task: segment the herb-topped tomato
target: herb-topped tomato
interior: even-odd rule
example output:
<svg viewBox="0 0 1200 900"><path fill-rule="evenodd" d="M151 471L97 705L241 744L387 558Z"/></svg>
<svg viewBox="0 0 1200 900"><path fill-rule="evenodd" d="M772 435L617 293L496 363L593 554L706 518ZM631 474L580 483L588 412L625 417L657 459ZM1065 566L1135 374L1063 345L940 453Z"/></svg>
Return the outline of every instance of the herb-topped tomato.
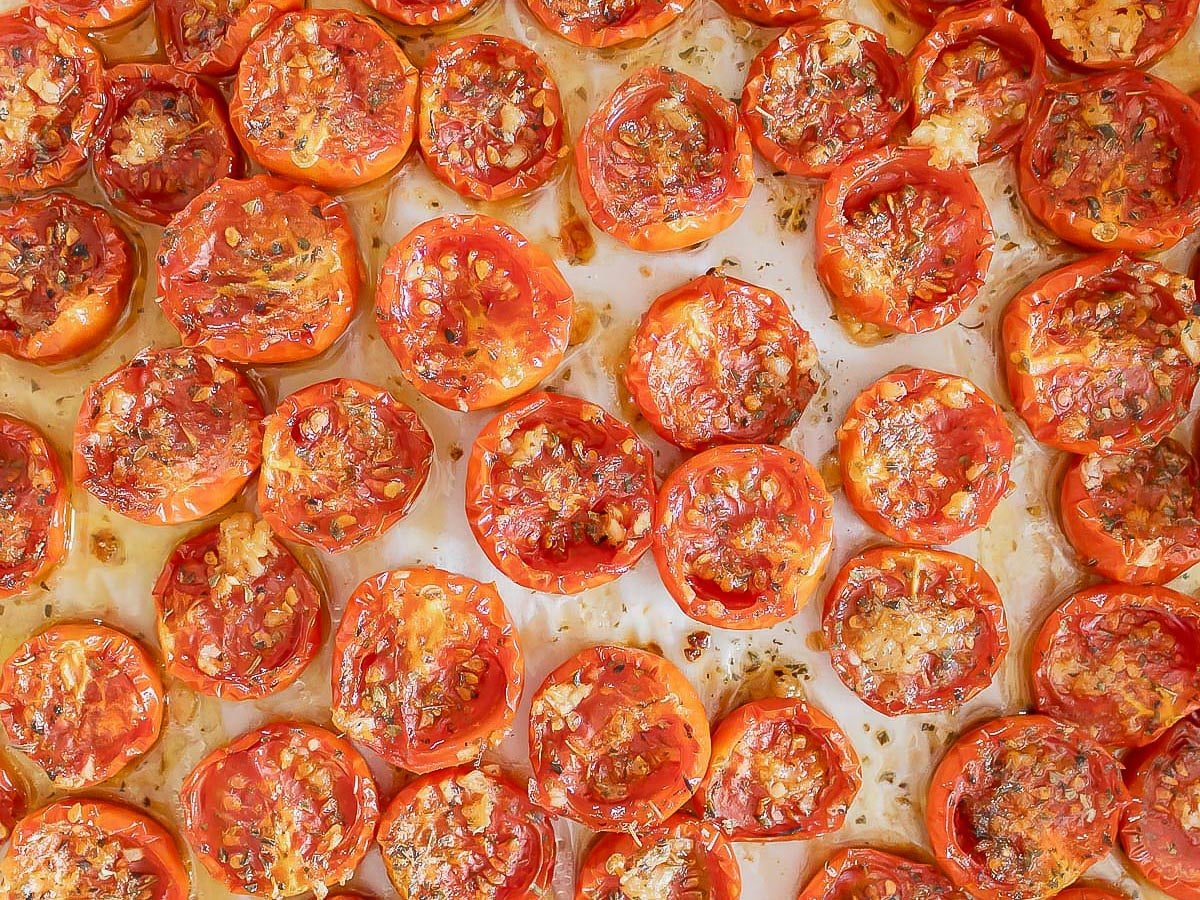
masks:
<svg viewBox="0 0 1200 900"><path fill-rule="evenodd" d="M402 161L412 142L418 75L397 43L373 20L341 9L312 9L289 13L275 20L247 49L239 67L230 109L232 124L249 155L271 171L333 189L356 187L387 174Z"/></svg>
<svg viewBox="0 0 1200 900"><path fill-rule="evenodd" d="M248 45L277 14L302 8L304 0L153 0L160 41L168 60L179 69L197 75L222 76L234 71Z"/></svg>
<svg viewBox="0 0 1200 900"><path fill-rule="evenodd" d="M927 148L885 148L851 157L831 174L819 197L815 224L817 274L832 294L837 315L853 330L914 333L940 328L957 318L976 296L985 279L992 257L993 233L988 209L966 170L957 164L943 170L933 165Z"/></svg>
<svg viewBox="0 0 1200 900"><path fill-rule="evenodd" d="M775 292L713 271L658 297L643 316L630 347L624 382L641 413L660 436L685 449L695 450L723 443L778 442L790 433L818 389L818 353L808 333L796 323L786 302Z"/></svg>
<svg viewBox="0 0 1200 900"><path fill-rule="evenodd" d="M144 351L87 389L76 424L73 443L73 472L75 481L111 510L138 521L153 524L177 524L203 518L232 500L256 471L261 458L263 409L252 385L242 373L204 352L183 348Z"/></svg>
<svg viewBox="0 0 1200 900"><path fill-rule="evenodd" d="M950 882L935 866L883 851L864 847L852 847L837 851L828 858L800 892L798 900L864 900L878 898L889 900L935 900L960 896Z"/></svg>
<svg viewBox="0 0 1200 900"><path fill-rule="evenodd" d="M30 7L38 13L60 24L82 31L105 29L128 21L142 13L150 4L150 0L32 0Z"/></svg>
<svg viewBox="0 0 1200 900"><path fill-rule="evenodd" d="M262 174L244 181L224 179L211 186L174 217L162 236L157 257L160 308L187 346L199 346L229 361L257 364L287 363L312 358L330 347L352 322L363 270L347 214L341 204L319 190Z"/></svg>
<svg viewBox="0 0 1200 900"><path fill-rule="evenodd" d="M1042 900L1068 886L1113 849L1119 820L1128 797L1121 779L1119 763L1079 730L1040 715L997 718L966 733L953 744L933 774L926 809L927 826L936 857L955 885L985 900Z"/></svg>
<svg viewBox="0 0 1200 900"><path fill-rule="evenodd" d="M785 27L818 17L825 13L830 5L826 0L720 0L721 5L729 15L742 18L765 27Z"/></svg>
<svg viewBox="0 0 1200 900"><path fill-rule="evenodd" d="M576 593L612 581L631 568L650 547L655 496L652 454L629 427L594 404L571 396L537 392L519 400L483 427L475 441L467 468L466 511L474 536L493 564L516 583L534 590L563 594Z"/></svg>
<svg viewBox="0 0 1200 900"><path fill-rule="evenodd" d="M481 7L487 0L366 0L374 9L388 17L404 25L413 26L444 25L463 19Z"/></svg>
<svg viewBox="0 0 1200 900"><path fill-rule="evenodd" d="M891 716L956 709L988 686L1007 653L1009 641L1005 611L998 590L988 573L971 559L954 553L920 548L880 547L856 555L841 568L826 597L823 614L824 640L839 678L872 708Z"/></svg>
<svg viewBox="0 0 1200 900"><path fill-rule="evenodd" d="M286 538L335 553L380 536L406 515L428 477L433 451L432 440L415 412L386 391L358 380L339 378L310 385L284 399L264 423L263 469L258 486L258 503L263 516L275 532Z"/></svg>
<svg viewBox="0 0 1200 900"><path fill-rule="evenodd" d="M643 650L603 644L580 652L553 670L534 695L530 711L529 736L533 774L529 797L547 810L579 822L594 830L638 830L659 825L688 801L708 767L711 746L707 719L700 699L681 671L664 658Z"/></svg>
<svg viewBox="0 0 1200 900"><path fill-rule="evenodd" d="M0 667L0 721L12 746L31 758L46 774L53 785L62 790L76 790L104 782L146 752L158 738L163 716L163 689L155 663L138 642L119 632L101 625L55 625L23 642Z"/></svg>
<svg viewBox="0 0 1200 900"><path fill-rule="evenodd" d="M550 816L530 803L525 791L495 767L486 766L481 769L461 767L440 770L411 781L398 792L380 820L378 839L388 874L400 900L422 900L443 896L457 900L542 900L550 895L556 855L555 834Z"/></svg>
<svg viewBox="0 0 1200 900"><path fill-rule="evenodd" d="M370 847L378 818L378 795L365 759L350 744L322 728L304 724L274 723L248 733L205 757L184 781L180 791L184 836L209 873L233 893L285 898L310 891L322 897L329 887L347 882Z"/></svg>
<svg viewBox="0 0 1200 900"><path fill-rule="evenodd" d="M573 309L573 291L545 252L500 220L480 215L435 218L418 226L391 248L383 265L376 300L376 319L382 335L407 378L419 392L445 407L466 411L498 405L532 388L559 364L568 345Z"/></svg>
<svg viewBox="0 0 1200 900"><path fill-rule="evenodd" d="M1033 688L1038 709L1058 719L1075 723L1105 745L1117 747L1145 745L1177 720L1200 706L1200 602L1165 588L1109 584L1088 588L1073 594L1048 617L1034 641L1031 658Z"/></svg>
<svg viewBox="0 0 1200 900"><path fill-rule="evenodd" d="M27 789L24 782L11 768L7 763L0 760L0 842L6 842L11 834L16 823L25 813L27 805Z"/></svg>
<svg viewBox="0 0 1200 900"><path fill-rule="evenodd" d="M754 184L751 144L736 107L711 88L679 72L664 67L649 67L628 78L588 119L579 138L576 155L580 189L589 214L596 226L634 249L646 251L676 250L702 242L731 225L740 215Z"/></svg>
<svg viewBox="0 0 1200 900"><path fill-rule="evenodd" d="M1145 68L1177 44L1187 32L1197 13L1197 0L1023 0L1022 9L1040 33L1051 53L1066 65L1081 69L1106 70L1127 67Z"/></svg>
<svg viewBox="0 0 1200 900"><path fill-rule="evenodd" d="M1200 141L1200 106L1167 82L1140 71L1120 70L1073 81L1048 85L1032 115L1020 152L1018 183L1021 196L1035 216L1061 238L1084 247L1152 252L1172 247L1195 226L1200 206L1200 164L1195 157Z"/></svg>
<svg viewBox="0 0 1200 900"><path fill-rule="evenodd" d="M544 27L577 45L595 48L604 48L648 37L663 29L691 4L692 0L594 0L588 3L577 0L526 0L527 7Z"/></svg>
<svg viewBox="0 0 1200 900"><path fill-rule="evenodd" d="M885 37L870 28L843 20L817 22L791 28L766 47L751 63L741 98L742 115L756 149L773 165L793 175L815 178L825 177L857 151L873 149L885 144L908 108L904 93L903 58L889 47Z"/></svg>
<svg viewBox="0 0 1200 900"><path fill-rule="evenodd" d="M54 448L44 436L26 421L0 413L0 599L23 592L33 585L63 559L66 552L69 509L69 490Z"/></svg>
<svg viewBox="0 0 1200 900"><path fill-rule="evenodd" d="M277 692L294 682L318 652L323 630L321 594L317 584L263 521L256 521L250 513L238 513L176 546L168 558L152 591L158 616L158 633L168 672L198 692L229 700L257 699Z"/></svg>
<svg viewBox="0 0 1200 900"><path fill-rule="evenodd" d="M1048 273L1030 284L1013 298L1003 316L1001 337L1008 384L1016 410L1039 441L1073 453L1111 453L1157 443L1185 416L1200 375L1200 319L1195 312L1196 296L1192 281L1153 262L1111 253L1092 256Z"/></svg>

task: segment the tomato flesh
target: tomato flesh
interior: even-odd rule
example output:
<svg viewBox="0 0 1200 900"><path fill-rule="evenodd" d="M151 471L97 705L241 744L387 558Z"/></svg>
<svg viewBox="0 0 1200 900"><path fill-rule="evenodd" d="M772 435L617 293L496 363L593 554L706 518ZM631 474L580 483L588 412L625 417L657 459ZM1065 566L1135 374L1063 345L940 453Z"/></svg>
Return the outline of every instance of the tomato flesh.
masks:
<svg viewBox="0 0 1200 900"><path fill-rule="evenodd" d="M1049 51L1065 65L1078 69L1108 70L1126 67L1146 68L1179 42L1189 29L1197 14L1197 0L1120 0L1110 3L1081 0L1024 0L1023 9L1040 33Z"/></svg>
<svg viewBox="0 0 1200 900"><path fill-rule="evenodd" d="M171 64L193 75L222 76L234 71L251 40L278 14L298 10L303 7L303 0L208 0L202 3L191 0L154 0L160 44Z"/></svg>
<svg viewBox="0 0 1200 900"><path fill-rule="evenodd" d="M583 47L604 48L626 43L653 35L671 23L691 4L692 0L525 0L528 9L544 27L571 42Z"/></svg>
<svg viewBox="0 0 1200 900"><path fill-rule="evenodd" d="M883 851L862 847L853 847L837 851L829 857L800 893L798 900L893 900L932 900L957 896L954 887L936 867Z"/></svg>
<svg viewBox="0 0 1200 900"><path fill-rule="evenodd" d="M66 553L69 506L69 490L55 451L46 438L27 422L0 413L0 599L15 595L28 589L63 559Z"/></svg>

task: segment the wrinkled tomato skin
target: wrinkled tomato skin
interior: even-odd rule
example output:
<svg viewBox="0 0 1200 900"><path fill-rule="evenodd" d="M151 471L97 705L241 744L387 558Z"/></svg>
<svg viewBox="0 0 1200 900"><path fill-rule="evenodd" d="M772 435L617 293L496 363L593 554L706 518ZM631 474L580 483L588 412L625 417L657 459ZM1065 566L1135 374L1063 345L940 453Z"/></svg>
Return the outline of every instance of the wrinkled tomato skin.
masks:
<svg viewBox="0 0 1200 900"><path fill-rule="evenodd" d="M367 0L370 6L383 15L406 26L442 26L461 21L481 8L488 0Z"/></svg>
<svg viewBox="0 0 1200 900"><path fill-rule="evenodd" d="M210 6L191 0L154 0L160 45L164 48L168 61L177 68L190 74L217 77L233 73L250 42L279 14L303 8L303 0L215 0ZM196 16L204 17L194 22L188 20Z"/></svg>
<svg viewBox="0 0 1200 900"><path fill-rule="evenodd" d="M1126 9L1140 11L1141 30L1133 46L1127 51L1122 48L1115 52L1109 47L1108 52L1100 57L1089 56L1087 48L1073 49L1055 35L1055 27L1049 20L1048 6L1057 2L1069 8L1076 8L1076 3L1050 0L1019 0L1018 7L1037 30L1047 50L1063 65L1074 70L1109 71L1126 67L1140 69L1150 66L1180 41L1189 29L1197 14L1198 0L1166 0L1129 3ZM1082 13L1107 18L1115 14L1089 10L1087 6L1081 6ZM1146 14L1144 8L1156 8L1160 14L1156 17Z"/></svg>
<svg viewBox="0 0 1200 900"><path fill-rule="evenodd" d="M883 851L864 847L851 847L834 852L801 890L798 900L861 900L865 898L886 897L890 900L935 900L939 898L955 898L960 896L950 882L935 866Z"/></svg>
<svg viewBox="0 0 1200 900"><path fill-rule="evenodd" d="M741 18L763 27L786 27L820 17L826 12L826 4L821 0L720 0L721 5L730 16Z"/></svg>
<svg viewBox="0 0 1200 900"><path fill-rule="evenodd" d="M127 22L138 16L150 6L150 0L69 0L33 0L31 6L35 11L60 24L82 31L88 31L104 29Z"/></svg>
<svg viewBox="0 0 1200 900"><path fill-rule="evenodd" d="M24 420L0 413L0 600L26 591L60 562L66 555L70 511L69 489L56 452L46 437Z"/></svg>
<svg viewBox="0 0 1200 900"><path fill-rule="evenodd" d="M634 0L630 3L618 3L608 0L580 5L569 0L525 0L527 8L545 28L577 46L592 48L605 48L628 43L651 36L665 28L690 6L693 0Z"/></svg>

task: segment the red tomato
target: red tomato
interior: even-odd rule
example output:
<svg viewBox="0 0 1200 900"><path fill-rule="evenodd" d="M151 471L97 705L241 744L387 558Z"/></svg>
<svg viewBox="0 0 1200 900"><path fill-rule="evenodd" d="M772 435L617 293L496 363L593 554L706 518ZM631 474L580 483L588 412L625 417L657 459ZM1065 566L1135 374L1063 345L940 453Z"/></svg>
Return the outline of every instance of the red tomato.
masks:
<svg viewBox="0 0 1200 900"><path fill-rule="evenodd" d="M955 884L981 900L1041 900L1065 888L1113 849L1117 826L1128 797L1121 780L1119 763L1077 729L1040 715L999 717L969 731L953 744L934 772L926 807L927 825L936 858Z"/></svg>
<svg viewBox="0 0 1200 900"><path fill-rule="evenodd" d="M153 589L158 619L158 633L168 672L197 692L228 700L256 699L278 692L294 682L319 651L323 628L321 591L313 579L266 525L248 513L239 513L177 545L166 562Z"/></svg>
<svg viewBox="0 0 1200 900"><path fill-rule="evenodd" d="M892 900L930 900L959 897L952 884L936 867L887 852L865 847L851 847L834 852L800 892L798 900L863 900L877 897Z"/></svg>
<svg viewBox="0 0 1200 900"><path fill-rule="evenodd" d="M142 523L177 524L204 518L232 500L258 468L261 457L263 407L249 380L239 371L206 353L186 348L142 351L123 366L88 387L83 399L73 438L74 481L110 509Z"/></svg>
<svg viewBox="0 0 1200 900"><path fill-rule="evenodd" d="M60 24L80 30L95 30L108 28L128 21L139 15L149 7L150 0L32 0L31 6L34 11Z"/></svg>
<svg viewBox="0 0 1200 900"><path fill-rule="evenodd" d="M1060 720L1074 723L1102 744L1115 747L1146 745L1177 720L1200 706L1200 602L1165 588L1107 584L1081 590L1068 597L1044 622L1031 651L1031 672L1036 704L1041 711Z"/></svg>
<svg viewBox="0 0 1200 900"><path fill-rule="evenodd" d="M1013 298L1003 315L1001 337L1008 385L1016 410L1039 441L1072 453L1110 453L1156 444L1185 416L1200 375L1200 350L1192 337L1200 328L1194 284L1188 279L1153 262L1113 253L1092 256L1050 272L1031 283Z"/></svg>
<svg viewBox="0 0 1200 900"><path fill-rule="evenodd" d="M651 453L630 428L590 402L569 396L537 391L516 402L485 425L475 440L467 468L466 514L473 533L494 566L519 585L543 592L571 595L612 581L634 566L651 544L655 491Z"/></svg>
<svg viewBox="0 0 1200 900"><path fill-rule="evenodd" d="M601 0L597 2L581 3L576 0L526 0L527 8L543 26L574 44L586 47L603 48L630 42L653 35L671 23L691 4L692 0Z"/></svg>
<svg viewBox="0 0 1200 900"><path fill-rule="evenodd" d="M1130 900L1126 895L1118 891L1091 885L1072 887L1055 895L1055 900Z"/></svg>
<svg viewBox="0 0 1200 900"><path fill-rule="evenodd" d="M465 411L498 405L532 388L559 365L569 342L574 294L549 255L500 220L481 215L451 216L433 219L416 227L392 247L385 259L376 296L376 320L383 337L409 382L421 393L445 407Z"/></svg>
<svg viewBox="0 0 1200 900"><path fill-rule="evenodd" d="M249 43L279 13L301 9L304 0L154 0L160 44L164 49L169 62L182 70L195 75L221 76L233 73Z"/></svg>
<svg viewBox="0 0 1200 900"><path fill-rule="evenodd" d="M992 257L993 231L986 205L966 170L957 164L944 169L933 166L927 148L887 148L851 157L831 174L819 197L815 222L817 275L832 294L836 312L853 331L867 326L887 332L917 333L940 328L957 318L976 296L985 279Z"/></svg>
<svg viewBox="0 0 1200 900"><path fill-rule="evenodd" d="M663 438L685 449L696 450L723 443L777 443L789 434L819 388L817 351L807 331L797 324L785 300L773 291L712 271L658 297L644 314L630 346L624 382L642 415Z"/></svg>
<svg viewBox="0 0 1200 900"><path fill-rule="evenodd" d="M1197 15L1197 0L1125 0L1117 7L1094 6L1080 0L1022 0L1022 9L1041 35L1051 53L1067 66L1080 69L1109 70L1124 67L1146 68L1178 43L1188 30Z"/></svg>
<svg viewBox="0 0 1200 900"><path fill-rule="evenodd" d="M418 74L396 42L373 20L341 9L312 9L289 13L275 20L247 49L239 67L230 112L233 127L249 155L261 165L280 174L334 189L354 188L387 174L402 162L412 142Z"/></svg>
<svg viewBox="0 0 1200 900"><path fill-rule="evenodd" d="M674 251L702 242L728 227L740 216L754 183L751 143L735 106L709 87L681 73L662 67L647 67L629 78L587 118L576 151L579 185L586 208L596 226L637 251Z"/></svg>
<svg viewBox="0 0 1200 900"><path fill-rule="evenodd" d="M207 755L185 779L180 791L184 836L209 873L233 893L287 897L311 891L319 896L329 887L347 882L370 847L378 818L378 795L366 761L348 742L321 728L306 724L279 722L258 729Z"/></svg>
<svg viewBox="0 0 1200 900"><path fill-rule="evenodd" d="M687 615L713 627L743 629L766 628L792 618L808 601L824 575L833 547L833 502L817 471L803 456L781 447L758 445L733 445L705 451L683 463L665 480L658 498L653 550L664 585Z"/></svg>
<svg viewBox="0 0 1200 900"><path fill-rule="evenodd" d="M827 11L828 3L824 0L720 0L722 6L729 15L742 18L765 27L784 27L819 17Z"/></svg>
<svg viewBox="0 0 1200 900"><path fill-rule="evenodd" d="M43 770L55 788L77 790L104 782L145 753L158 739L163 715L163 690L155 662L137 641L111 628L88 624L55 624L21 644L0 667L0 721L12 746L26 755Z"/></svg>
<svg viewBox="0 0 1200 900"><path fill-rule="evenodd" d="M834 669L844 684L875 710L891 716L956 709L988 687L1008 651L1009 640L1005 610L993 580L982 567L969 558L950 552L911 547L878 547L854 556L840 569L826 597L823 614L823 635Z"/></svg>
<svg viewBox="0 0 1200 900"><path fill-rule="evenodd" d="M494 766L481 769L461 767L440 770L411 781L396 795L380 820L378 839L388 873L400 900L419 900L441 896L464 900L532 900L549 896L556 855L555 837L551 818L531 804L522 788Z"/></svg>
<svg viewBox="0 0 1200 900"><path fill-rule="evenodd" d="M666 659L646 651L613 645L599 645L584 650L564 662L547 677L532 699L529 727L533 781L530 785L530 799L548 810L600 831L638 830L661 824L688 801L708 766L711 748L707 719L701 701L683 673Z"/></svg>
<svg viewBox="0 0 1200 900"><path fill-rule="evenodd" d="M1084 247L1154 252L1170 248L1195 227L1200 207L1200 165L1193 155L1200 142L1200 106L1165 81L1139 71L1122 70L1047 86L1033 113L1019 154L1018 179L1019 192L1033 214L1060 238Z"/></svg>
<svg viewBox="0 0 1200 900"><path fill-rule="evenodd" d="M322 353L342 335L353 318L362 276L362 265L347 214L340 203L316 189L261 174L244 181L224 179L213 184L174 217L162 236L157 257L160 308L187 346L199 346L229 361L256 364L285 363L309 359Z"/></svg>
<svg viewBox="0 0 1200 900"><path fill-rule="evenodd" d="M1200 468L1186 448L1170 438L1164 438L1158 445L1110 455L1093 454L1075 458L1063 479L1060 507L1063 530L1085 566L1106 578L1138 584L1167 583L1200 561Z"/></svg>
<svg viewBox="0 0 1200 900"><path fill-rule="evenodd" d="M924 26L932 26L943 14L948 14L975 4L977 0L890 0L894 5L907 17ZM999 0L999 2L1005 3L1009 0Z"/></svg>
<svg viewBox="0 0 1200 900"><path fill-rule="evenodd" d="M731 843L714 825L683 815L676 815L662 825L641 831L636 835L626 833L602 835L591 844L582 863L575 890L575 900L608 900L631 897L652 897L656 900L689 900L700 896L708 900L737 900L741 895L740 868Z"/></svg>
<svg viewBox="0 0 1200 900"><path fill-rule="evenodd" d="M16 823L25 813L27 806L27 788L23 780L11 770L8 764L0 761L0 841L7 841Z"/></svg>
<svg viewBox="0 0 1200 900"><path fill-rule="evenodd" d="M0 413L0 600L27 590L63 559L66 552L69 509L69 491L55 450L46 438L28 422Z"/></svg>
<svg viewBox="0 0 1200 900"><path fill-rule="evenodd" d="M107 212L61 192L19 201L0 209L0 352L37 363L55 363L75 357L95 347L111 333L126 306L133 280L134 252L117 221Z"/></svg>
<svg viewBox="0 0 1200 900"><path fill-rule="evenodd" d="M69 797L54 802L26 816L16 826L7 855L0 865L0 880L13 898L94 897L148 900L187 900L190 896L190 879L172 834L146 813L123 804L97 799Z"/></svg>
<svg viewBox="0 0 1200 900"><path fill-rule="evenodd" d="M386 16L404 25L413 26L444 25L462 20L481 7L487 0L366 0L374 9Z"/></svg>
<svg viewBox="0 0 1200 900"><path fill-rule="evenodd" d="M431 567L384 571L363 581L350 597L335 637L332 668L332 721L337 728L399 768L421 773L478 759L484 751L495 748L511 729L524 683L523 658L515 627L493 585Z"/></svg>
<svg viewBox="0 0 1200 900"><path fill-rule="evenodd" d="M433 451L432 440L415 412L386 391L361 381L339 378L310 385L284 399L264 423L263 469L258 486L258 503L264 519L282 537L336 553L380 536L406 515L428 477Z"/></svg>
<svg viewBox="0 0 1200 900"><path fill-rule="evenodd" d="M908 108L904 92L904 59L890 48L884 36L869 28L841 19L797 26L780 35L755 58L748 71L740 103L743 119L756 149L772 165L792 175L823 179L856 152L877 148L885 144Z"/></svg>

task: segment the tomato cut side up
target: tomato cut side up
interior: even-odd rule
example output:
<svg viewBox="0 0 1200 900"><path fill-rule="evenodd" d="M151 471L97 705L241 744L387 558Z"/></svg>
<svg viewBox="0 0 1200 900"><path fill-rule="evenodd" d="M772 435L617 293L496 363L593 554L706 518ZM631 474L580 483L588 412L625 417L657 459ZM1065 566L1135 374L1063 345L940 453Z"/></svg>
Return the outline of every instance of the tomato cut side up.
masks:
<svg viewBox="0 0 1200 900"><path fill-rule="evenodd" d="M934 866L891 853L866 847L851 847L834 852L801 890L798 900L862 900L869 897L886 897L890 900L932 900L959 896L950 881Z"/></svg>
<svg viewBox="0 0 1200 900"><path fill-rule="evenodd" d="M153 0L160 44L171 64L184 71L195 75L220 76L233 73L252 39L258 35L276 15L303 8L303 0L207 0Z"/></svg>
<svg viewBox="0 0 1200 900"><path fill-rule="evenodd" d="M150 0L32 0L31 9L59 24L83 31L104 29L127 22L138 16L150 6Z"/></svg>
<svg viewBox="0 0 1200 900"><path fill-rule="evenodd" d="M1136 0L1110 5L1079 0L1022 0L1021 8L1040 33L1049 51L1063 64L1072 68L1092 70L1110 70L1125 67L1146 68L1177 44L1187 32L1197 14L1197 0Z"/></svg>
<svg viewBox="0 0 1200 900"><path fill-rule="evenodd" d="M593 48L604 48L631 42L648 37L662 30L673 21L691 4L692 0L600 0L583 4L577 0L525 0L528 9L544 27L576 45Z"/></svg>
<svg viewBox="0 0 1200 900"><path fill-rule="evenodd" d="M66 553L69 518L69 488L54 448L40 432L23 420L0 413L0 599L18 594L30 588L63 559Z"/></svg>

